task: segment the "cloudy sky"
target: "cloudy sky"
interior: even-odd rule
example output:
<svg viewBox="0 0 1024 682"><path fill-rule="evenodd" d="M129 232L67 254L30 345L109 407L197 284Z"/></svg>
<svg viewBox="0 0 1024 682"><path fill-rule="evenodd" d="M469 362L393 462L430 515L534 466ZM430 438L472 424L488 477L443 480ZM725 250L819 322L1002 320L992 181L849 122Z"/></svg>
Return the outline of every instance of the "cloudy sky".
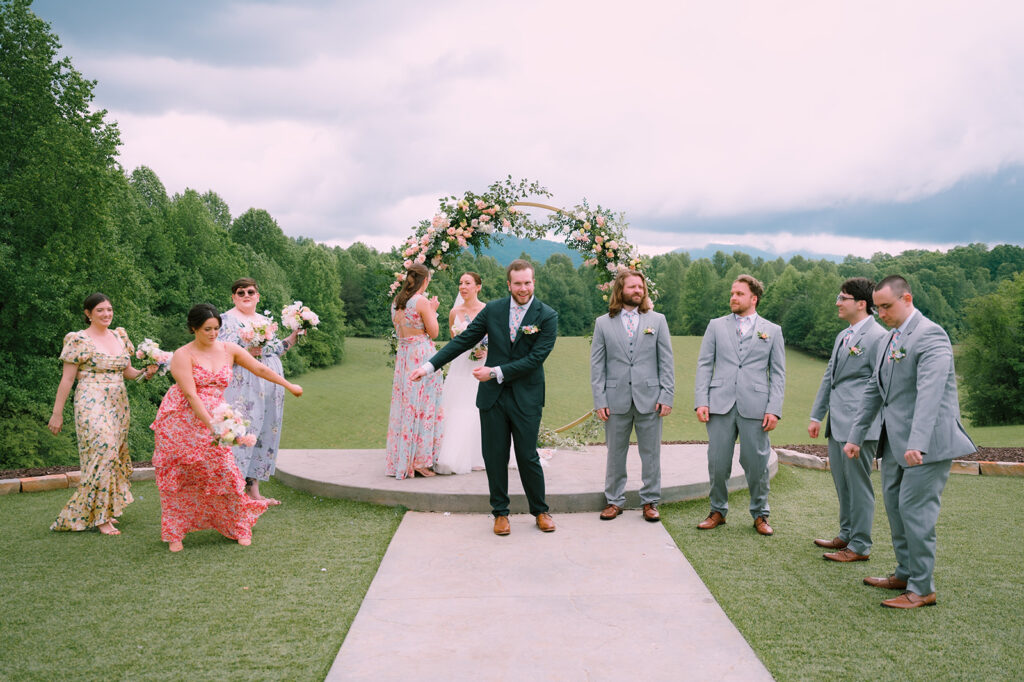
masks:
<svg viewBox="0 0 1024 682"><path fill-rule="evenodd" d="M507 175L538 180L554 193L554 204L569 207L584 199L627 214L630 240L648 254L721 242L781 252L792 250L863 255L978 241L1024 243L1024 117L1024 3L1013 1L828 2L538 1L291 0L278 2L103 0L37 0L32 9L50 23L77 68L97 83L95 103L121 124L123 166L150 165L172 194L188 187L218 192L237 215L252 206L269 210L287 234L345 246L359 239L383 250L397 243L448 194L479 190Z"/></svg>

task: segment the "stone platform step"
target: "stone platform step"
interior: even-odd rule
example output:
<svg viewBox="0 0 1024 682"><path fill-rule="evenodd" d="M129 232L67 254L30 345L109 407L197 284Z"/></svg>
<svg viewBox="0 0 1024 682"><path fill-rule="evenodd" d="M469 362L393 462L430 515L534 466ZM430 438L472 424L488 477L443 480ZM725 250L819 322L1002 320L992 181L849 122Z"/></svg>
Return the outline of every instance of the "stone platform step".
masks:
<svg viewBox="0 0 1024 682"><path fill-rule="evenodd" d="M379 449L349 450L287 450L280 450L275 476L286 485L318 496L362 501L385 505L401 505L414 511L480 513L490 511L486 473L482 471L467 474L398 480L384 475L385 450ZM604 506L605 446L590 446L582 451L560 450L551 452L545 468L546 500L553 513L600 511ZM662 482L662 503L704 498L710 494L705 444L664 444L661 456ZM627 459L627 508L640 506L638 491L641 483L639 454L633 444ZM512 513L528 513L527 502L516 470L509 470L509 489ZM731 492L746 487L737 445L728 487ZM773 451L769 463L769 473L772 478L777 473L778 459Z"/></svg>

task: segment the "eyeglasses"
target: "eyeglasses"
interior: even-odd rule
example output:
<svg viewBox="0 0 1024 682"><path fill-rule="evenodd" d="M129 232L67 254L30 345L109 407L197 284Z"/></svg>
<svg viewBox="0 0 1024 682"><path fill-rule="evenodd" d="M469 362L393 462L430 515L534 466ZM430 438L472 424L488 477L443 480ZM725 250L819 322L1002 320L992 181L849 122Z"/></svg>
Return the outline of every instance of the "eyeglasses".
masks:
<svg viewBox="0 0 1024 682"><path fill-rule="evenodd" d="M836 296L836 303L843 301L848 301L855 300L855 297L841 293Z"/></svg>
<svg viewBox="0 0 1024 682"><path fill-rule="evenodd" d="M249 289L240 289L235 292L235 295L240 296L254 296L258 294L258 290L253 288Z"/></svg>

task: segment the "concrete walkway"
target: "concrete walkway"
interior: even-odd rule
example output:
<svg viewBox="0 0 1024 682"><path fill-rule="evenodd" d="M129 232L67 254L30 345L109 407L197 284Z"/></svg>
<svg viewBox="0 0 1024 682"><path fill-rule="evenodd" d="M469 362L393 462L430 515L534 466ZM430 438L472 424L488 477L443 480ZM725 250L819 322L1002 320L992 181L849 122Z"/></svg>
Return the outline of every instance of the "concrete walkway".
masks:
<svg viewBox="0 0 1024 682"><path fill-rule="evenodd" d="M557 532L545 534L536 529L532 515L513 515L511 536L493 536L491 516L480 514L406 513L327 678L335 680L521 681L526 680L771 680L769 673L725 615L660 523L646 523L634 509L611 521L600 521L595 513L554 515Z"/></svg>

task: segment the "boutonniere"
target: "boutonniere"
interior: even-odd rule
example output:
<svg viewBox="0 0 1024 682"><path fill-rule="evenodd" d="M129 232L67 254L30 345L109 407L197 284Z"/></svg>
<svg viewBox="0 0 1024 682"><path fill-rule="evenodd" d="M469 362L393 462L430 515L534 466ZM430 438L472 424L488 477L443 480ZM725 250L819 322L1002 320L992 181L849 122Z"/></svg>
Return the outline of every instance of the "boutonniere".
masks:
<svg viewBox="0 0 1024 682"><path fill-rule="evenodd" d="M863 353L863 349L860 345L855 345L849 348L849 356L859 356Z"/></svg>
<svg viewBox="0 0 1024 682"><path fill-rule="evenodd" d="M646 327L648 328L643 329L643 334L648 335L653 335L655 332L654 328L650 327Z"/></svg>
<svg viewBox="0 0 1024 682"><path fill-rule="evenodd" d="M906 352L905 347L901 347L897 350L895 349L891 351L889 355L889 359L893 361L898 362L906 356Z"/></svg>
<svg viewBox="0 0 1024 682"><path fill-rule="evenodd" d="M766 341L769 339L769 335L764 332L760 330L758 330L756 334L757 338Z"/></svg>
<svg viewBox="0 0 1024 682"><path fill-rule="evenodd" d="M522 333L530 335L530 334L534 334L539 332L541 328L535 325L527 325L521 327Z"/></svg>

